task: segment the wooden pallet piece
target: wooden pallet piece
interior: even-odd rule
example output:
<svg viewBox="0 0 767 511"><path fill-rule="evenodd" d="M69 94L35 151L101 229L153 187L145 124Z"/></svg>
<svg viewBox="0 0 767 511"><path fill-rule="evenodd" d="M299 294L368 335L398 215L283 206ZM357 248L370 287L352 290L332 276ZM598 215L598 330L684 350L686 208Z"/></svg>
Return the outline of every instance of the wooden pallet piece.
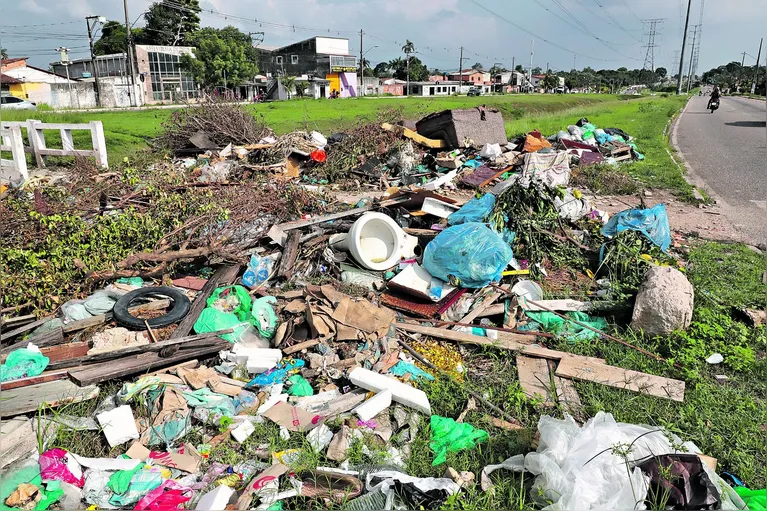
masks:
<svg viewBox="0 0 767 511"><path fill-rule="evenodd" d="M181 321L176 329L168 339L176 339L188 336L202 311L207 305L207 300L218 287L229 285L237 279L241 266L238 264L220 267L208 281L193 301L189 312L185 318Z"/></svg>
<svg viewBox="0 0 767 511"><path fill-rule="evenodd" d="M501 291L492 291L466 315L457 322L460 323L464 323L468 324L473 322L477 318L481 316L490 306L502 296ZM500 287L505 290L509 289L509 285L504 285ZM502 303L500 307L504 307ZM455 329L459 327L452 327Z"/></svg>
<svg viewBox="0 0 767 511"><path fill-rule="evenodd" d="M69 371L70 378L81 385L89 385L108 380L121 378L158 369L167 366L174 365L187 360L201 358L213 354L232 345L226 341L211 341L210 345L202 348L190 349L181 349L172 356L164 358L155 352L126 357L93 365L85 368L79 368Z"/></svg>
<svg viewBox="0 0 767 511"><path fill-rule="evenodd" d="M518 354L516 358L519 382L522 388L528 398L541 400L541 405L548 407L554 407L556 394L553 388L547 360L540 358L531 357Z"/></svg>
<svg viewBox="0 0 767 511"><path fill-rule="evenodd" d="M55 407L71 403L75 403L96 398L100 392L96 385L84 386L79 386L70 381L53 381L4 391L0 397L0 417L9 417L37 411L42 407Z"/></svg>
<svg viewBox="0 0 767 511"><path fill-rule="evenodd" d="M680 402L684 402L685 383L681 381L597 363L582 358L570 357L561 359L556 371L557 376L598 383L617 388L624 389L643 394L669 399Z"/></svg>

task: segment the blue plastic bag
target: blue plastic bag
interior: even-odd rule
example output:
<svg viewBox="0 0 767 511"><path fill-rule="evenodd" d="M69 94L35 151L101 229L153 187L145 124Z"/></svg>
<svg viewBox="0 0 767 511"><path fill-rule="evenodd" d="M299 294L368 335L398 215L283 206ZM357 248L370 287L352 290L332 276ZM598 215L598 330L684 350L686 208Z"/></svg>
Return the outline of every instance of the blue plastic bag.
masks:
<svg viewBox="0 0 767 511"><path fill-rule="evenodd" d="M423 265L432 276L465 288L478 288L485 287L491 282L500 280L502 272L513 258L512 250L499 234L483 224L473 222L450 227L441 232L425 249Z"/></svg>
<svg viewBox="0 0 767 511"><path fill-rule="evenodd" d="M490 192L479 198L472 199L463 206L457 211L448 217L448 224L452 226L472 222L483 222L491 212L496 202L496 196Z"/></svg>
<svg viewBox="0 0 767 511"><path fill-rule="evenodd" d="M667 252L671 242L670 233L670 228L666 209L664 204L658 204L652 208L642 210L636 209L623 211L613 216L601 230L602 235L612 237L625 230L634 230L642 233L655 244L660 247L663 252Z"/></svg>

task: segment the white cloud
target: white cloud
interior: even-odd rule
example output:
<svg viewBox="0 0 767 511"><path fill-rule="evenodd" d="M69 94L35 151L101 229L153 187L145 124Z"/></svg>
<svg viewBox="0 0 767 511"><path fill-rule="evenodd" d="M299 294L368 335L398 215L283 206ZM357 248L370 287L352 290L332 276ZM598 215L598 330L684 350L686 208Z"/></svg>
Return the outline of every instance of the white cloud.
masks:
<svg viewBox="0 0 767 511"><path fill-rule="evenodd" d="M19 3L19 8L23 11L35 14L43 14L51 12L46 8L39 5L36 0L26 0Z"/></svg>

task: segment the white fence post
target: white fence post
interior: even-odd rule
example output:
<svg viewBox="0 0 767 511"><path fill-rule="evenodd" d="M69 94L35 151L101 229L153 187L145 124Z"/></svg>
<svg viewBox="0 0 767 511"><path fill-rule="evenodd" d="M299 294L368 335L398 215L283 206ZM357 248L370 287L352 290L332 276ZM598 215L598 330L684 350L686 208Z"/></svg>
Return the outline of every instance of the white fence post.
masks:
<svg viewBox="0 0 767 511"><path fill-rule="evenodd" d="M30 144L32 154L35 160L37 168L45 168L45 162L44 157L39 151L47 148L45 142L43 130L38 128L37 125L42 124L40 120L29 119L27 122L27 133Z"/></svg>
<svg viewBox="0 0 767 511"><path fill-rule="evenodd" d="M0 128L0 132L3 132L0 138L2 142L1 146L9 146L12 157L13 169L19 173L25 182L29 178L21 128L18 126L11 126L7 128Z"/></svg>
<svg viewBox="0 0 767 511"><path fill-rule="evenodd" d="M74 143L72 134L72 130L65 129L61 128L60 133L62 142L62 146L63 150L74 151Z"/></svg>
<svg viewBox="0 0 767 511"><path fill-rule="evenodd" d="M93 150L96 152L96 158L99 164L104 168L108 168L107 151L102 121L90 121Z"/></svg>

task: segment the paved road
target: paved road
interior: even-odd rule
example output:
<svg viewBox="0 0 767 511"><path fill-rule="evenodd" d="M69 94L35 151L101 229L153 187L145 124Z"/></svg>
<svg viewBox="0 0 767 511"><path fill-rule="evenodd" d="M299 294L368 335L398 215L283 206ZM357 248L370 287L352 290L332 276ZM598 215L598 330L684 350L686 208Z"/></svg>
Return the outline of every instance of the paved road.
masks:
<svg viewBox="0 0 767 511"><path fill-rule="evenodd" d="M679 119L676 129L676 145L683 155L698 186L712 193L722 207L722 211L742 234L754 245L763 244L767 239L767 150L766 103L762 101L739 98L724 97L718 110L712 114L706 109L708 97L692 97L686 110Z"/></svg>

